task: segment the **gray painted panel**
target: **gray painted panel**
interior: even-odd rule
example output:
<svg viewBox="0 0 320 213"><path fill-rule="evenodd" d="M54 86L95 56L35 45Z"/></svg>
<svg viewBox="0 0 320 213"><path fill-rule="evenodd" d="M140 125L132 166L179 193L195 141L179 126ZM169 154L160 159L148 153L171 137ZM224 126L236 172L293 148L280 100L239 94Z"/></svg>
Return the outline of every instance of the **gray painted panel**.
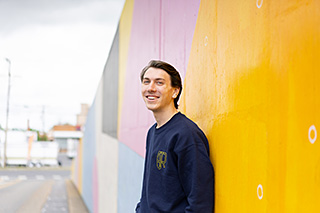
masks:
<svg viewBox="0 0 320 213"><path fill-rule="evenodd" d="M118 90L119 68L119 28L118 28L114 38L112 46L109 53L108 59L105 66L103 74L103 108L102 131L107 134L117 139L118 112Z"/></svg>
<svg viewBox="0 0 320 213"><path fill-rule="evenodd" d="M143 158L125 145L119 142L119 160L118 195L118 213L123 213L134 212L137 203L139 202L141 193L144 162L144 158Z"/></svg>

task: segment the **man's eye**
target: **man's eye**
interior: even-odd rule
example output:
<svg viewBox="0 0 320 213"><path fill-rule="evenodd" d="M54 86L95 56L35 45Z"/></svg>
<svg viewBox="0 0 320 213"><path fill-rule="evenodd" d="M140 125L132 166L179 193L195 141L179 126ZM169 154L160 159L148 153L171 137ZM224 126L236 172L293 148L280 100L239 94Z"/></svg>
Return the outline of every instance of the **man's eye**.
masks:
<svg viewBox="0 0 320 213"><path fill-rule="evenodd" d="M159 85L163 85L163 82L159 81L156 83Z"/></svg>
<svg viewBox="0 0 320 213"><path fill-rule="evenodd" d="M151 82L149 80L145 80L144 79L143 84L147 84Z"/></svg>

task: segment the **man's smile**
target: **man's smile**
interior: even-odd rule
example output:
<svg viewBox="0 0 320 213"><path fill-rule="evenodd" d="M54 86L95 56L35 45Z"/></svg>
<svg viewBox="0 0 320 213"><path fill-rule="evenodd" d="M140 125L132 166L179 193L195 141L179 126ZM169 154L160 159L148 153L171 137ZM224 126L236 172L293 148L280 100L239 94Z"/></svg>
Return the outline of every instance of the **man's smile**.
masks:
<svg viewBox="0 0 320 213"><path fill-rule="evenodd" d="M149 100L155 100L159 98L160 97L152 95L148 95L145 97Z"/></svg>

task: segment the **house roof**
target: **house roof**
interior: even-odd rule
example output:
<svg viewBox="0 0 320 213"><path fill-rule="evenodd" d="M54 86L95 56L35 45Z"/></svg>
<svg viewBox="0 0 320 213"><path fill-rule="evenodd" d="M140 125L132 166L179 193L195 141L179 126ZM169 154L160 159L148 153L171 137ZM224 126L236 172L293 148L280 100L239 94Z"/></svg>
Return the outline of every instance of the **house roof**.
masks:
<svg viewBox="0 0 320 213"><path fill-rule="evenodd" d="M52 130L55 131L76 131L77 129L77 127L72 125L66 124L64 125L57 125L53 126Z"/></svg>

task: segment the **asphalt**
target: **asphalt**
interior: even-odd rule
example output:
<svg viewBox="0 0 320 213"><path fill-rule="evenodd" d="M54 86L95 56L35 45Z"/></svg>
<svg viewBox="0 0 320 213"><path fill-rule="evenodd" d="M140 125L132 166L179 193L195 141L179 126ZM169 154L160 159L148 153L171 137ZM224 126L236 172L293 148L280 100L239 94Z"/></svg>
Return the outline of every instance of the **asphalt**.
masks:
<svg viewBox="0 0 320 213"><path fill-rule="evenodd" d="M43 180L45 181L31 180L27 181L17 180L1 184L0 188L3 194L4 192L8 198L9 192L16 193L19 188L20 193L12 195L16 198L10 199L8 202L15 201L14 205L16 209L15 212L20 213L33 212L37 212L41 213L45 212L54 213L68 212L73 213L89 213L88 209L84 203L82 198L74 184L71 179L63 179L59 180ZM25 200L17 198L27 191L31 192L26 201ZM5 212L6 209L0 208L0 212ZM21 200L20 204L16 201ZM6 206L9 206L9 203L6 203ZM9 187L15 187L15 189Z"/></svg>
<svg viewBox="0 0 320 213"><path fill-rule="evenodd" d="M81 196L73 182L70 178L70 170L71 160L62 154L59 157L63 167L49 168L44 167L40 168L12 168L8 167L4 169L0 168L0 177L5 176L10 180L8 181L1 181L0 188L2 191L6 188L14 193L11 187L15 187L16 190L20 190L24 189L30 193L30 194L26 201L21 198L21 205L14 204L17 208L14 212L23 213L29 212L50 213L60 212L81 213L89 213L89 212ZM18 177L23 176L18 174L23 174L25 179L19 179ZM13 197L18 197L19 195L14 194ZM32 187L33 191L27 190ZM20 194L25 194L22 190ZM51 178L56 176L60 178ZM38 180L40 176L42 179Z"/></svg>

